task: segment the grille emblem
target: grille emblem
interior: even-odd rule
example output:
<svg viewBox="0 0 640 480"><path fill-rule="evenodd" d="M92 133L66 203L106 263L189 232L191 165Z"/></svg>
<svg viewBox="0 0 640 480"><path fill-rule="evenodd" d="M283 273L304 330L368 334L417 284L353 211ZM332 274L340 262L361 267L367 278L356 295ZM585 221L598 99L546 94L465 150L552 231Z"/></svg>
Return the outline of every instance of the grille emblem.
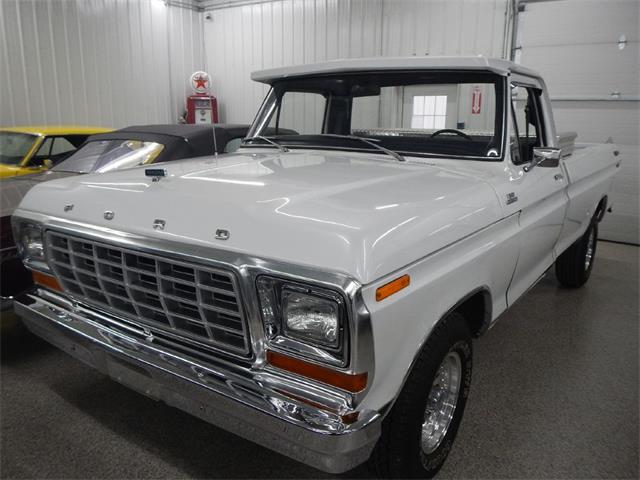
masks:
<svg viewBox="0 0 640 480"><path fill-rule="evenodd" d="M64 212L66 212L71 211L74 207L74 205L72 204L68 204L64 206Z"/></svg>
<svg viewBox="0 0 640 480"><path fill-rule="evenodd" d="M228 230L222 229L217 229L215 235L215 239L220 240L226 240L230 237L230 233Z"/></svg>
<svg viewBox="0 0 640 480"><path fill-rule="evenodd" d="M153 223L153 228L157 230L164 230L166 224L165 220L159 219L155 219Z"/></svg>
<svg viewBox="0 0 640 480"><path fill-rule="evenodd" d="M104 219L108 220L112 220L114 218L115 214L113 211L105 211L103 215Z"/></svg>

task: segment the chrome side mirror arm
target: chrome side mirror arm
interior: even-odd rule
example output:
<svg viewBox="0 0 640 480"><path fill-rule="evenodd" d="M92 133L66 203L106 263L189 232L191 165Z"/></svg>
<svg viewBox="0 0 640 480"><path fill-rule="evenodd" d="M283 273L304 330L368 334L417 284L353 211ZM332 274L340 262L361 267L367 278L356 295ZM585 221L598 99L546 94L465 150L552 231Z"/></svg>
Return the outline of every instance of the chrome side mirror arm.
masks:
<svg viewBox="0 0 640 480"><path fill-rule="evenodd" d="M562 149L555 147L533 147L533 158L531 162L523 167L524 172L530 172L535 167L544 163L544 166L553 167L558 167Z"/></svg>

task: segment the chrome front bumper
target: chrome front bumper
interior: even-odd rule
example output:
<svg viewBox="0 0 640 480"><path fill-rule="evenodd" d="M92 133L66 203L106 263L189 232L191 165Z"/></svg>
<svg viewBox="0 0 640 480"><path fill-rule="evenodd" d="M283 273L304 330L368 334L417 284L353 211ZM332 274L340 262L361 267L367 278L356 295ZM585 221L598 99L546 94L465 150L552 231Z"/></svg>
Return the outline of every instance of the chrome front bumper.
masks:
<svg viewBox="0 0 640 480"><path fill-rule="evenodd" d="M140 337L109 326L115 319L72 303L62 296L40 289L35 293L25 295L15 301L14 308L29 330L66 352L130 388L175 407L240 436L318 469L332 473L340 473L350 470L368 459L380 435L381 416L378 412L362 411L354 424L344 424L341 417L352 410L348 396L329 388L307 384L304 380L264 365L259 367L235 365L224 360L199 362L169 352ZM300 398L313 399L310 403L296 401Z"/></svg>

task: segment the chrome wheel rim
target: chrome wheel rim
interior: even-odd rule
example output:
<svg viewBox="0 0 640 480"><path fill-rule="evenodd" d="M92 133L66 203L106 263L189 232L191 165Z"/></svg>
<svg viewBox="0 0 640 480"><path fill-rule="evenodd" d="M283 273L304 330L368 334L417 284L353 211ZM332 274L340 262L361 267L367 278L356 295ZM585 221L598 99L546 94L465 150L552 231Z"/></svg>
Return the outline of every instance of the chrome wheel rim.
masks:
<svg viewBox="0 0 640 480"><path fill-rule="evenodd" d="M595 243L595 231L592 227L589 237L585 257L584 266L584 270L587 271L591 265L593 258L594 249Z"/></svg>
<svg viewBox="0 0 640 480"><path fill-rule="evenodd" d="M439 447L447 432L453 419L461 385L462 365L460 355L456 352L449 352L439 367L429 393L422 426L421 443L421 449L424 454L431 454Z"/></svg>

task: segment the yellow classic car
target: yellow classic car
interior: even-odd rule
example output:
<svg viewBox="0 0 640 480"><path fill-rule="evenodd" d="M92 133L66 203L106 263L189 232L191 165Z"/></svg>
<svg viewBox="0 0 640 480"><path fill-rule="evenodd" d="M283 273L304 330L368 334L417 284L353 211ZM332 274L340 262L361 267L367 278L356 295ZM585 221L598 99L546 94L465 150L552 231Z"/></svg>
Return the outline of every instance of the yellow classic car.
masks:
<svg viewBox="0 0 640 480"><path fill-rule="evenodd" d="M111 129L95 127L62 126L50 127L30 126L28 127L0 127L0 178L36 173L47 169L64 159L81 145L89 135L111 131Z"/></svg>

